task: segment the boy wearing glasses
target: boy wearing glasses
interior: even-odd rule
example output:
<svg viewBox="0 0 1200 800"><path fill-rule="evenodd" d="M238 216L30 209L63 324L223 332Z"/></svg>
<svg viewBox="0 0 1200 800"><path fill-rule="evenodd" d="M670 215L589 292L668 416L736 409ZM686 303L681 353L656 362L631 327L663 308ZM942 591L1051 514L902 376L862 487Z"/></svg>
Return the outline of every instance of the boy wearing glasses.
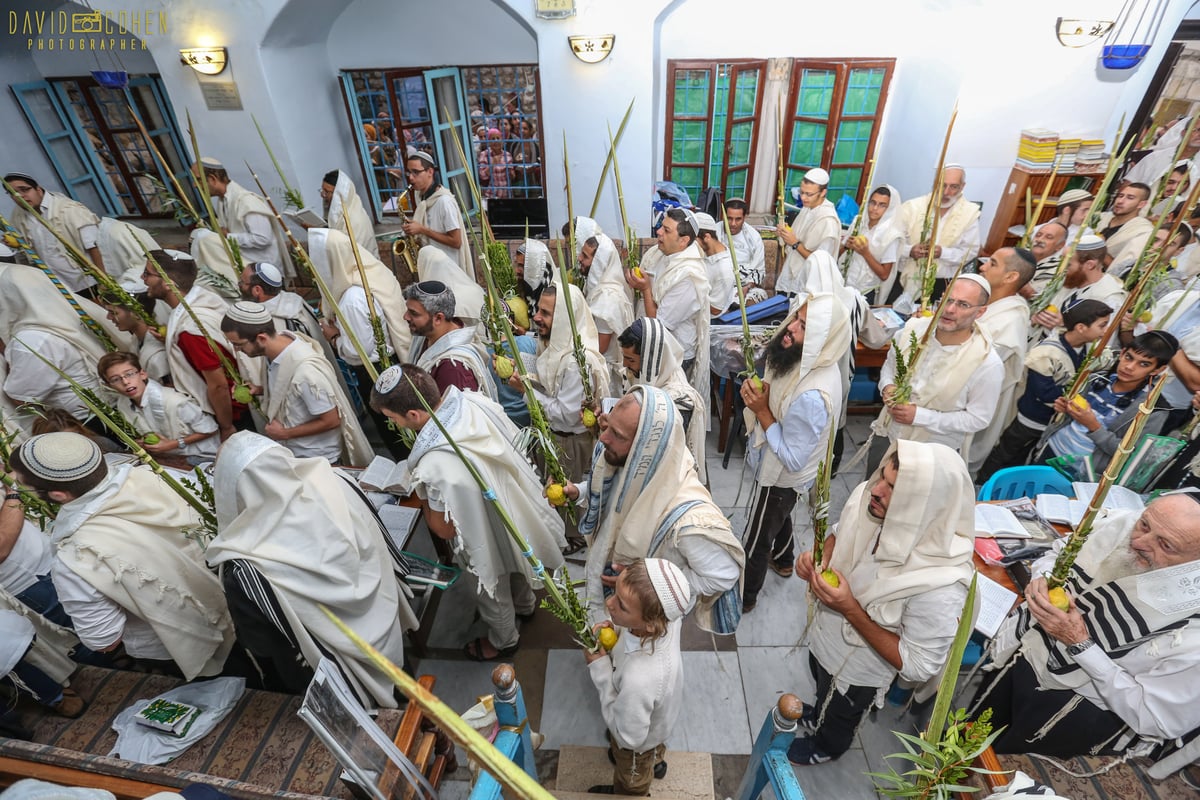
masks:
<svg viewBox="0 0 1200 800"><path fill-rule="evenodd" d="M445 253L469 275L475 276L469 245L463 231L463 224L457 201L452 192L437 180L436 165L433 156L423 151L415 150L408 155L405 164L410 189L415 191L416 204L412 220L404 223L403 228L406 235L411 237L415 236L423 246L433 246Z"/></svg>
<svg viewBox="0 0 1200 800"><path fill-rule="evenodd" d="M192 465L214 460L219 444L217 421L188 396L149 378L136 355L126 352L109 352L98 361L98 372L101 380L122 398L117 403L118 410L143 434L154 434L158 440L153 443L143 440L142 446L154 456L170 455L181 459Z"/></svg>

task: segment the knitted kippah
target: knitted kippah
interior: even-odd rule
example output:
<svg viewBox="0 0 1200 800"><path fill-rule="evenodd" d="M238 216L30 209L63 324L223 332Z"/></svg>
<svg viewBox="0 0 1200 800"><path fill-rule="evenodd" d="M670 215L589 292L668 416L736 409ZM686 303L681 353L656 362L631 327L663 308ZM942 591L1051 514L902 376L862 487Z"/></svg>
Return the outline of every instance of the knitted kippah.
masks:
<svg viewBox="0 0 1200 800"><path fill-rule="evenodd" d="M212 157L202 157L200 162L205 168L224 169L224 164L217 159Z"/></svg>
<svg viewBox="0 0 1200 800"><path fill-rule="evenodd" d="M668 620L673 621L680 619L692 605L692 590L681 570L673 563L664 559L646 558L644 562L647 573Z"/></svg>
<svg viewBox="0 0 1200 800"><path fill-rule="evenodd" d="M231 305L226 313L227 317L234 321L250 325L261 325L271 322L272 318L266 307L257 302L242 300Z"/></svg>
<svg viewBox="0 0 1200 800"><path fill-rule="evenodd" d="M394 365L389 367L379 374L374 386L375 390L381 394L385 394L393 390L398 386L403 375L402 368L398 365Z"/></svg>
<svg viewBox="0 0 1200 800"><path fill-rule="evenodd" d="M73 432L54 432L31 437L21 446L20 455L28 471L33 475L46 481L67 482L90 476L102 462L102 454L98 445L89 438Z"/></svg>
<svg viewBox="0 0 1200 800"><path fill-rule="evenodd" d="M1100 250L1106 246L1106 242L1102 237L1092 234L1088 234L1081 237L1076 247L1077 252L1088 252Z"/></svg>
<svg viewBox="0 0 1200 800"><path fill-rule="evenodd" d="M1093 199L1093 195L1088 191L1081 189L1069 189L1059 196L1057 203L1059 205L1064 205L1089 199Z"/></svg>
<svg viewBox="0 0 1200 800"><path fill-rule="evenodd" d="M281 272L277 266L267 262L258 262L254 266L256 276L266 284L278 288L283 286L283 277Z"/></svg>
<svg viewBox="0 0 1200 800"><path fill-rule="evenodd" d="M425 151L418 150L411 153L406 157L409 159L417 159L431 166L437 166L433 156Z"/></svg>

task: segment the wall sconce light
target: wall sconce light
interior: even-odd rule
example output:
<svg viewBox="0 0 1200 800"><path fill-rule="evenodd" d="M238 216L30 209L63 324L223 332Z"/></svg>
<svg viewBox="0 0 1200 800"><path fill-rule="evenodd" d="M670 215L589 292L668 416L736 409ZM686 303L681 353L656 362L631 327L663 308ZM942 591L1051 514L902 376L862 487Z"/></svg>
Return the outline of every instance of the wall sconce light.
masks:
<svg viewBox="0 0 1200 800"><path fill-rule="evenodd" d="M200 73L208 75L218 75L227 67L227 51L225 47L208 47L206 48L189 48L180 50L181 63Z"/></svg>
<svg viewBox="0 0 1200 800"><path fill-rule="evenodd" d="M576 57L586 63L599 63L610 55L615 39L614 33L605 35L586 35L568 36L569 46Z"/></svg>
<svg viewBox="0 0 1200 800"><path fill-rule="evenodd" d="M1056 30L1057 38L1064 47L1077 48L1096 42L1107 34L1114 25L1114 21L1066 19L1060 17L1057 21Z"/></svg>

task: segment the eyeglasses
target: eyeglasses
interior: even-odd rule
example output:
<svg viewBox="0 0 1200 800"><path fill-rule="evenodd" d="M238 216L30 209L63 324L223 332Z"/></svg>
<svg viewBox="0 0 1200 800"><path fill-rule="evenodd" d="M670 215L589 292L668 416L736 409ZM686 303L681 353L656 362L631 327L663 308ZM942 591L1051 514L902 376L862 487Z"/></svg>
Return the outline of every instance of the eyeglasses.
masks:
<svg viewBox="0 0 1200 800"><path fill-rule="evenodd" d="M432 168L425 169L420 169L416 170L408 169L405 170L405 174L408 176L413 176L421 174L425 172L431 171Z"/></svg>
<svg viewBox="0 0 1200 800"><path fill-rule="evenodd" d="M947 299L947 305L960 309L964 311L982 307L987 304L971 304L961 300L951 299Z"/></svg>
<svg viewBox="0 0 1200 800"><path fill-rule="evenodd" d="M133 381L136 378L141 374L138 370L131 370L118 375L112 376L106 379L106 383L114 386Z"/></svg>

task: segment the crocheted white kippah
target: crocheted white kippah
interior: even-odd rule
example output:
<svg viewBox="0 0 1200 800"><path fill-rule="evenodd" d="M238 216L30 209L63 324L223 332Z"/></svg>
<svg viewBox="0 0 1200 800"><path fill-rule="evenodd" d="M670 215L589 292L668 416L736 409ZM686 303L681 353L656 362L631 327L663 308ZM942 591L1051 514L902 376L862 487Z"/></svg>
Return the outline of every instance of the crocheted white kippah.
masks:
<svg viewBox="0 0 1200 800"><path fill-rule="evenodd" d="M644 562L648 576L668 620L673 621L680 619L691 605L692 593L691 587L680 569L673 563L664 559L648 558Z"/></svg>
<svg viewBox="0 0 1200 800"><path fill-rule="evenodd" d="M20 450L21 458L29 472L40 479L56 482L68 482L85 477L93 473L102 462L102 454L98 445L90 439L77 433L62 431L33 436L22 445Z"/></svg>

